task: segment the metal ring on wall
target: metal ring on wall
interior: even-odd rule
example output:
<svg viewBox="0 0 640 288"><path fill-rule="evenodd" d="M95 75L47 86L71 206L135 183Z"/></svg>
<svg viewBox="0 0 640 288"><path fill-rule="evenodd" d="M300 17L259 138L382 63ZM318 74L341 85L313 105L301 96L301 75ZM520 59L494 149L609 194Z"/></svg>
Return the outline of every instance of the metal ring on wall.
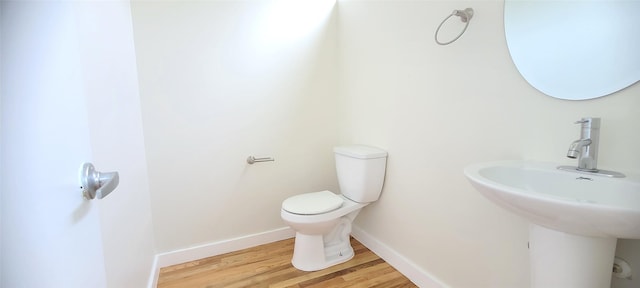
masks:
<svg viewBox="0 0 640 288"><path fill-rule="evenodd" d="M454 42L462 36L466 30L472 17L473 17L474 11L472 8L467 8L463 10L455 10L447 17L440 23L436 30L434 38L437 44L442 45L447 45ZM462 31L453 39L447 42L440 42L438 39L438 34L442 26L448 19L453 16L459 16L462 22L466 23L466 24Z"/></svg>

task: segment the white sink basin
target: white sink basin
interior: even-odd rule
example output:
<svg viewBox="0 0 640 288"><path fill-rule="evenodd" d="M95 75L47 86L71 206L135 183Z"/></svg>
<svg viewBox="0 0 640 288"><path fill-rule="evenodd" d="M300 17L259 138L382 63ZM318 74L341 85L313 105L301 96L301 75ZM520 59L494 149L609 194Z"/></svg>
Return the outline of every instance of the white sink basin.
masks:
<svg viewBox="0 0 640 288"><path fill-rule="evenodd" d="M640 239L640 178L632 176L621 178L609 178L559 170L556 164L525 161L503 161L468 165L463 172L476 189L493 202L527 219L534 224L560 231L578 235L594 237Z"/></svg>

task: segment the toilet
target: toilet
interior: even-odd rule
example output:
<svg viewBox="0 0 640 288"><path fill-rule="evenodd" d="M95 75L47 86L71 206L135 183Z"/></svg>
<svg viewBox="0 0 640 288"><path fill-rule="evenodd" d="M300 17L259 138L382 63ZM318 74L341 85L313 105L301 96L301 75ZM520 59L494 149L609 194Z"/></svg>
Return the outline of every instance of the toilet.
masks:
<svg viewBox="0 0 640 288"><path fill-rule="evenodd" d="M334 147L337 176L341 193L337 194L327 190L302 194L290 197L283 201L281 211L281 216L284 222L292 228L296 233L292 265L301 271L318 271L348 261L355 255L350 243L350 236L353 221L363 207L372 202L377 201L381 193L385 175L387 152L378 148L360 145Z"/></svg>

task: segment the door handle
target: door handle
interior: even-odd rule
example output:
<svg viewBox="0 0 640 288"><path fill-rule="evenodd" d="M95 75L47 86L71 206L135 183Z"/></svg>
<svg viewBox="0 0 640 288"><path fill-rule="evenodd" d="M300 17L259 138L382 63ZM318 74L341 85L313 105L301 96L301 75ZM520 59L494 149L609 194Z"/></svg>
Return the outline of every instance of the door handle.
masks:
<svg viewBox="0 0 640 288"><path fill-rule="evenodd" d="M118 172L98 172L91 163L84 163L81 172L81 187L84 197L89 200L96 198L101 199L108 195L116 188L119 183L119 176Z"/></svg>

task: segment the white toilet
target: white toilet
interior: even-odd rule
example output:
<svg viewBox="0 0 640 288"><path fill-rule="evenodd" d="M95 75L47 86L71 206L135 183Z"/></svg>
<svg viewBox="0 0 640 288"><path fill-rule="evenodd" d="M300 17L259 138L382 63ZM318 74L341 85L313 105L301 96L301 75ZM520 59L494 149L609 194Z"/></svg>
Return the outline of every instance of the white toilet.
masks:
<svg viewBox="0 0 640 288"><path fill-rule="evenodd" d="M350 243L351 224L362 208L372 202L378 200L382 189L385 173L387 155L386 151L374 147L359 145L343 146L334 148L338 181L342 194L338 195L328 191L307 193L290 197L282 202L281 217L296 233L294 252L292 260L293 267L305 271L317 271L350 260L355 255Z"/></svg>

